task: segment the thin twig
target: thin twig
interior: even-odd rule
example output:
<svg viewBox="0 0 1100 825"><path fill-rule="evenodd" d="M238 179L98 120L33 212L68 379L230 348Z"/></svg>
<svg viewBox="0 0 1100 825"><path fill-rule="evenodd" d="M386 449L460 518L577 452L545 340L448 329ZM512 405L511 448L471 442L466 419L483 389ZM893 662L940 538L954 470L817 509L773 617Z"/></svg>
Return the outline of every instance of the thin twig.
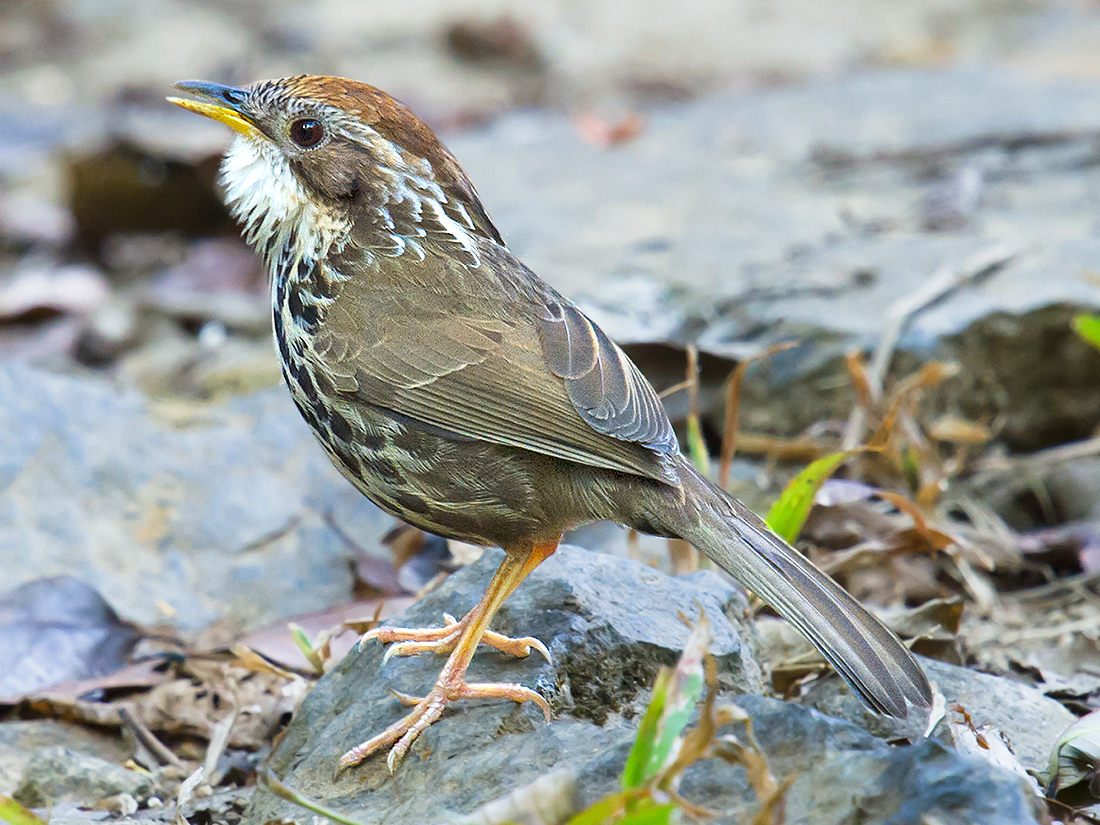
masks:
<svg viewBox="0 0 1100 825"><path fill-rule="evenodd" d="M699 416L699 368L697 347L693 344L689 344L686 349L687 360L685 370L685 382L688 396L689 415Z"/></svg>
<svg viewBox="0 0 1100 825"><path fill-rule="evenodd" d="M1088 633L1100 630L1100 617L1096 616L1088 617L1048 627L1030 628L1019 630L1000 631L995 642L1004 646L1027 641L1044 641L1050 639L1055 639L1073 633Z"/></svg>
<svg viewBox="0 0 1100 825"><path fill-rule="evenodd" d="M217 765L228 744L230 735L239 714L238 703L234 695L234 701L229 713L212 727L208 746L203 765L208 784L212 787L216 787L221 778L221 772L217 771Z"/></svg>
<svg viewBox="0 0 1100 825"><path fill-rule="evenodd" d="M971 490L987 492L1002 486L1012 491L1030 487L1042 503L1042 495L1036 488L1043 483L1046 473L1063 463L1100 455L1100 435L1087 439L1042 450L1019 458L1009 458L997 455L985 457L978 462L971 483Z"/></svg>
<svg viewBox="0 0 1100 825"><path fill-rule="evenodd" d="M144 723L134 716L129 708L122 706L119 711L120 720L132 733L140 744L155 758L163 764L168 764L181 769L185 768L185 764L163 743L153 733Z"/></svg>
<svg viewBox="0 0 1100 825"><path fill-rule="evenodd" d="M1014 473L1025 468L1035 471L1049 469L1063 463L1100 455L1100 435L1087 439L1044 449L1016 459L1006 459L1001 456L995 456L978 464L978 471L1008 471Z"/></svg>
<svg viewBox="0 0 1100 825"><path fill-rule="evenodd" d="M688 389L692 386L692 382L688 380L684 380L665 389L658 393L659 398L665 399L678 392Z"/></svg>
<svg viewBox="0 0 1100 825"><path fill-rule="evenodd" d="M723 489L727 487L733 459L736 450L739 430L739 413L740 393L744 377L749 367L759 360L768 358L777 353L800 345L799 341L787 341L769 347L763 351L742 360L731 373L727 383L724 425L721 449L718 483Z"/></svg>
<svg viewBox="0 0 1100 825"><path fill-rule="evenodd" d="M225 688L231 699L231 706L227 715L212 726L207 751L205 755L203 764L205 781L211 788L215 787L220 783L222 772L217 770L217 765L228 744L231 732L239 716L240 708L238 686L227 668L223 671Z"/></svg>
<svg viewBox="0 0 1100 825"><path fill-rule="evenodd" d="M1100 140L1100 131L1093 129L1067 129L1069 130L991 132L931 145L871 152L866 154L859 154L842 149L826 146L815 149L812 158L813 162L827 169L842 171L852 168L895 164L914 165L941 164L959 156L994 149L1011 152L1034 147L1045 147Z"/></svg>

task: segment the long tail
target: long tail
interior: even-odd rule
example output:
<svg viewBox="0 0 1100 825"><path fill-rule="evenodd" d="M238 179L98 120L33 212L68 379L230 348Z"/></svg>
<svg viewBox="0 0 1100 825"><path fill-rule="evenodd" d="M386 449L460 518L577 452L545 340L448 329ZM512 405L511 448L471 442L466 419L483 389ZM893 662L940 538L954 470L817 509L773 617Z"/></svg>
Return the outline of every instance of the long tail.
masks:
<svg viewBox="0 0 1100 825"><path fill-rule="evenodd" d="M688 505L682 510L690 521L677 532L798 628L849 683L868 706L881 713L903 718L908 714L907 703L927 709L932 703L932 689L919 664L897 636L842 588L771 531L763 521L742 504L700 476L685 462L682 475Z"/></svg>

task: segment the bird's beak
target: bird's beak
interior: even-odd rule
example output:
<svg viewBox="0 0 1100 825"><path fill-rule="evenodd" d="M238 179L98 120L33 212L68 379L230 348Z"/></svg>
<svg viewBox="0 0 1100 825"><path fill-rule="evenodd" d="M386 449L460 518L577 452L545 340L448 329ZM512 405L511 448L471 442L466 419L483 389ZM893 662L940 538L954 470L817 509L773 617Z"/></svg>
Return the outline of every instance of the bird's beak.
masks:
<svg viewBox="0 0 1100 825"><path fill-rule="evenodd" d="M247 90L203 81L182 81L173 84L173 88L190 94L201 99L197 100L173 97L167 97L168 101L188 110L221 122L242 134L252 137L258 137L261 133L251 117L241 110L248 95Z"/></svg>

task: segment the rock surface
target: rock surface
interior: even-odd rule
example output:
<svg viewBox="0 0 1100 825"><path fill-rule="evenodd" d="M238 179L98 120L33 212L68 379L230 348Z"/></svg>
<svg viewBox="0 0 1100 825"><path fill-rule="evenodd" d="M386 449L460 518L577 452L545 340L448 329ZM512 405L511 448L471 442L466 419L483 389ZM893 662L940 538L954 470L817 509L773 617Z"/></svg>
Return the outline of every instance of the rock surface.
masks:
<svg viewBox="0 0 1100 825"><path fill-rule="evenodd" d="M270 760L271 768L299 791L353 809L364 823L382 821L383 812L409 822L437 822L447 810L467 811L562 765L585 775L584 792L611 790L632 737L633 725L659 666L674 664L689 632L676 611L695 618L703 611L712 623L712 652L719 660L724 685L736 692L760 690L761 672L749 653L736 618L747 608L742 592L711 572L673 579L631 561L564 546L534 571L502 608L493 626L501 633L539 637L551 651L553 666L536 655L519 661L491 652L475 656L469 681L506 681L532 686L546 696L559 719L547 726L537 708L505 702L462 702L420 738L401 767L401 782L391 781L384 758L374 758L332 783L333 766L342 753L404 715L386 688L421 694L434 681L442 662L437 658L393 659L382 669L382 647L375 642L348 656L309 694ZM478 601L503 553L489 550L477 563L462 570L400 618L411 627L438 623L443 611L461 615ZM249 820L259 823L289 812L283 802L261 792ZM427 794L416 791L427 786L442 792Z"/></svg>
<svg viewBox="0 0 1100 825"><path fill-rule="evenodd" d="M701 609L711 620L723 694L738 701L753 717L755 733L778 780L797 775L787 797L787 823L845 822L865 810L868 822L917 822L922 815L972 823L1037 823L1034 805L1016 778L962 757L934 742L896 750L854 725L796 705L739 693L759 689L759 669L747 654L736 618L746 607L741 592L710 572L673 579L632 562L565 546L533 573L503 608L495 628L508 634L532 634L549 643L554 665L532 659L517 661L492 653L475 656L470 679L520 682L540 689L555 709L556 719L547 726L536 709L502 702L460 703L419 739L394 778L379 755L333 781L333 767L341 752L398 718L403 711L384 688L421 693L439 671L439 659L393 660L382 669L380 646L373 643L346 658L312 690L270 759L270 768L293 788L362 822L417 823L442 821L475 808L556 769L569 768L577 778L574 805L581 808L615 789L657 664L671 664L688 634L674 610L696 615ZM692 801L718 813L718 822L742 822L755 813L754 796L743 769L713 760L696 764L685 773L681 791ZM482 591L501 556L498 550L457 574L400 619L412 626L436 620L442 610L467 610ZM258 823L302 814L268 792L258 790L246 820Z"/></svg>
<svg viewBox="0 0 1100 825"><path fill-rule="evenodd" d="M1024 767L1037 773L1047 769L1051 752L1060 734L1076 720L1075 716L1060 703L1027 684L922 657L921 662L929 678L944 696L949 709L957 705L963 708L976 726L990 725L1006 736L1010 747ZM832 716L850 721L878 736L888 739L919 733L919 725L907 724L869 712L838 678L815 682L801 699L804 703ZM939 725L935 734L949 740L943 725ZM956 715L948 712L948 719Z"/></svg>
<svg viewBox="0 0 1100 825"><path fill-rule="evenodd" d="M120 794L127 794L136 799L147 797L152 789L152 782L140 773L123 768L92 755L68 750L62 747L48 747L33 753L24 768L22 779L12 797L27 807L38 808L51 806L61 802L72 802L89 806L102 799Z"/></svg>
<svg viewBox="0 0 1100 825"><path fill-rule="evenodd" d="M967 269L978 258L1000 249L1005 260L978 279L935 300L901 329L899 372L912 368L914 360L957 360L961 375L938 390L934 402L999 426L997 434L1018 451L1085 437L1100 423L1100 392L1089 378L1100 371L1100 354L1079 340L1068 327L1075 310L1100 305L1093 273L1100 249L1096 225L1100 171L1094 160L1100 127L1097 83L972 67L941 71L894 70L741 94L728 92L652 108L639 135L612 148L583 139L573 119L551 110L513 111L484 129L443 136L470 175L508 244L534 271L579 303L621 342L697 342L703 350L740 358L781 340L800 339L805 345L771 358L771 370L750 372L742 403L745 429L793 434L822 419L846 416L853 403L841 356L852 349L874 347L903 306L940 274ZM147 140L139 168L190 152L178 136L211 128L210 165L229 134L190 115L145 107L156 114L158 140ZM230 345L202 386L255 386L276 374L260 351ZM973 192L952 202L953 220L929 223L929 202L941 201L960 185ZM55 130L72 142L86 142L77 115ZM679 358L671 375L651 373L662 387L679 382L684 365ZM184 336L176 362L198 345ZM89 195L101 214L104 191Z"/></svg>
<svg viewBox="0 0 1100 825"><path fill-rule="evenodd" d="M362 551L389 557L377 541L393 521L367 501L335 471L282 388L275 388L227 404L193 408L156 407L132 391L121 391L105 382L58 376L21 365L0 363L0 565L5 571L5 584L13 586L38 577L70 573L95 587L126 618L150 624L170 617L157 606L163 601L181 627L196 628L223 616L244 625L254 625L347 600L353 587L349 561Z"/></svg>
<svg viewBox="0 0 1100 825"><path fill-rule="evenodd" d="M0 594L0 701L66 680L81 680L112 673L129 663L129 657L141 634L137 628L122 621L99 593L83 582L67 575L31 581L8 593Z"/></svg>
<svg viewBox="0 0 1100 825"><path fill-rule="evenodd" d="M11 796L19 786L29 761L42 750L53 747L64 747L67 751L98 755L113 767L129 758L132 750L117 738L72 724L51 720L11 721L0 725L0 794Z"/></svg>
<svg viewBox="0 0 1100 825"><path fill-rule="evenodd" d="M734 698L752 716L755 735L777 781L795 777L784 798L787 825L827 825L857 822L873 825L936 822L975 825L1030 825L1041 821L1037 801L1017 778L977 760L964 758L938 742L923 740L913 745L893 748L856 726L800 706L756 696ZM686 773L680 790L687 797L721 813L715 821L731 825L748 821L759 810L744 771L714 760L698 764Z"/></svg>

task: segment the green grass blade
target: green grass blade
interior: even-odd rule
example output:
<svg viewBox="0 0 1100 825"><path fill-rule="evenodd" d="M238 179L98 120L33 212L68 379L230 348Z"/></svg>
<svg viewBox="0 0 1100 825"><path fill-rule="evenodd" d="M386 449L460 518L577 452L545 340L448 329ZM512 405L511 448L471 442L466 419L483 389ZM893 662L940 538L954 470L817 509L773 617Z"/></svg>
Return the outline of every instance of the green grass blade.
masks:
<svg viewBox="0 0 1100 825"><path fill-rule="evenodd" d="M709 622L704 616L695 627L673 672L657 727L656 735L645 772L645 778L649 779L666 769L676 757L678 750L678 743L705 688L705 677L703 663L706 647L710 640Z"/></svg>
<svg viewBox="0 0 1100 825"><path fill-rule="evenodd" d="M24 806L7 796L0 794L0 819L12 825L46 825L46 822Z"/></svg>
<svg viewBox="0 0 1100 825"><path fill-rule="evenodd" d="M814 461L800 472L787 486L779 498L770 509L766 520L771 529L787 541L792 543L796 540L804 525L811 509L815 495L822 485L846 460L863 450L851 450L828 455Z"/></svg>
<svg viewBox="0 0 1100 825"><path fill-rule="evenodd" d="M258 778L261 785L277 796L317 815L326 818L342 825L361 825L361 823L296 792L277 779L266 765L259 771Z"/></svg>
<svg viewBox="0 0 1100 825"><path fill-rule="evenodd" d="M686 419L686 434L689 450L689 456L692 464L702 475L707 476L709 472L710 461L708 449L703 435L699 418L697 414L689 413Z"/></svg>
<svg viewBox="0 0 1100 825"><path fill-rule="evenodd" d="M1100 349L1100 315L1083 313L1077 315L1073 320L1073 325L1076 332L1086 341L1096 347Z"/></svg>
<svg viewBox="0 0 1100 825"><path fill-rule="evenodd" d="M662 668L656 680L653 697L643 717L635 742L623 771L622 786L625 790L640 787L671 764L676 757L678 742L705 687L703 660L710 637L709 621L703 616L693 630L675 669Z"/></svg>
<svg viewBox="0 0 1100 825"><path fill-rule="evenodd" d="M649 776L648 770L652 760L660 725L670 687L673 680L673 670L661 667L654 686L653 696L643 716L633 745L622 774L622 789L627 790L641 787Z"/></svg>
<svg viewBox="0 0 1100 825"><path fill-rule="evenodd" d="M287 626L294 642L318 675L324 675L324 665L322 660L305 631L302 627L295 623L291 622Z"/></svg>
<svg viewBox="0 0 1100 825"><path fill-rule="evenodd" d="M636 788L612 793L598 800L585 809L568 820L567 825L604 825L610 822L616 822L628 806L644 804L648 790Z"/></svg>
<svg viewBox="0 0 1100 825"><path fill-rule="evenodd" d="M671 822L676 811L676 806L673 802L659 805L646 806L632 812L619 821L618 825L667 825Z"/></svg>

